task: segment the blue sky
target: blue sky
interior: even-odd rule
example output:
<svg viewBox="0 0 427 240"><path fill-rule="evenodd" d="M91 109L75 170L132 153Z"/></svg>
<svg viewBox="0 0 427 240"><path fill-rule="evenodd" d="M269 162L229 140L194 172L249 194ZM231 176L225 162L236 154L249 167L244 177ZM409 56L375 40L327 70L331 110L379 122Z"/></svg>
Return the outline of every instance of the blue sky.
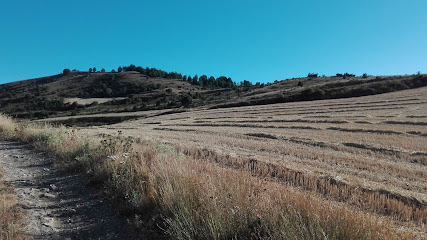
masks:
<svg viewBox="0 0 427 240"><path fill-rule="evenodd" d="M342 72L377 75L412 74L418 71L427 72L427 0L385 1L381 0L289 1L237 1L229 0L207 1L203 0L195 1L75 1L47 0L39 1L1 0L0 5L0 83L56 74L67 68L87 71L91 67L104 68L108 71L119 66L132 64L159 68L168 71L175 71L189 75L227 76L238 82L243 80L265 82L303 76L310 72L329 75Z"/></svg>

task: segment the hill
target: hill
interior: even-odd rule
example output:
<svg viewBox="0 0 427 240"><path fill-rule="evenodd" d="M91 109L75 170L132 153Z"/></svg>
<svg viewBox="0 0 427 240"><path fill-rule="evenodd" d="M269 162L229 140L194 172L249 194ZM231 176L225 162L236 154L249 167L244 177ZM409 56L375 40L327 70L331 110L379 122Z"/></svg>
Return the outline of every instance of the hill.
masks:
<svg viewBox="0 0 427 240"><path fill-rule="evenodd" d="M226 236L258 232L268 237L280 232L292 236L309 229L314 229L321 238L325 236L340 236L344 239L393 239L426 239L427 201L425 180L427 176L427 147L425 143L427 119L427 96L426 75L386 76L355 76L348 74L330 77L319 77L313 74L305 78L289 79L265 85L244 83L220 87L168 76L155 77L136 71L127 71L123 73L97 73L75 72L3 85L1 93L2 107L27 117L35 111L46 111L51 117L38 120L73 125L102 125L88 127L56 128L51 125L16 123L6 117L2 117L2 133L12 139L23 139L57 157L59 164L68 164L69 169L80 169L104 180L96 180L112 187L111 196L133 216L147 216L153 226L183 226L176 232L190 232L193 226L201 226L194 238L203 238L214 220L215 226L233 226L217 231ZM56 105L37 105L41 99L47 102L59 102L58 109L48 108ZM42 106L41 110L24 110L29 106ZM174 104L157 103L163 98ZM144 221L138 221L139 226L147 226ZM271 239L285 239L290 237L280 236Z"/></svg>
<svg viewBox="0 0 427 240"><path fill-rule="evenodd" d="M211 80L204 76L187 80L186 76L179 74L162 75L156 76L142 68L133 67L132 71L120 72L86 72L74 71L61 74L0 85L0 111L19 118L36 119L124 112L130 112L169 109L177 109L181 112L185 108L199 107L208 108L218 108L313 100L342 98L369 95L419 87L427 86L427 75L381 76L355 76L351 74L337 74L337 76L323 77L312 74L304 78L287 79L266 84L253 84L247 81L237 84L232 82L230 78L222 77ZM224 83L217 84L218 80Z"/></svg>

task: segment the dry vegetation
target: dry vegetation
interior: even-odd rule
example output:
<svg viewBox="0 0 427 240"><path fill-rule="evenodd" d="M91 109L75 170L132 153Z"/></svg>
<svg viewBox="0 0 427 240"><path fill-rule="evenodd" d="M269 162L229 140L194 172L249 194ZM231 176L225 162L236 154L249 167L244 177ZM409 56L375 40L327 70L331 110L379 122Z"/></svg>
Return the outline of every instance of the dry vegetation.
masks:
<svg viewBox="0 0 427 240"><path fill-rule="evenodd" d="M0 239L4 240L15 239L25 239L23 232L22 210L17 203L16 198L12 190L7 186L1 182L3 175L3 169L0 164ZM4 120L2 117L1 122L2 127L9 127L13 126L13 122L6 118Z"/></svg>
<svg viewBox="0 0 427 240"><path fill-rule="evenodd" d="M57 164L68 169L89 171L97 180L105 183L110 193L131 211L140 215L141 227L160 226L168 236L178 239L420 239L426 238L427 209L426 205L427 151L425 126L427 122L427 87L413 90L360 98L196 111L155 116L104 127L78 129L28 123L16 123L2 115L0 130L3 137L28 142L58 159Z"/></svg>
<svg viewBox="0 0 427 240"><path fill-rule="evenodd" d="M12 190L4 184L0 182L0 240L12 240L27 239L22 230L24 226L23 223L23 215L22 210L17 202L16 198ZM0 168L0 180L3 174L1 165Z"/></svg>
<svg viewBox="0 0 427 240"><path fill-rule="evenodd" d="M0 181L0 234L0 239L25 239L23 232L22 210L17 203L16 198L13 192L9 187L5 185ZM6 128L14 126L14 124L9 118L2 119L1 120L1 128L7 127ZM0 164L0 180L3 176L3 169ZM4 137L9 137L12 135L8 134Z"/></svg>
<svg viewBox="0 0 427 240"><path fill-rule="evenodd" d="M293 103L188 112L158 116L125 122L110 126L86 129L85 131L92 134L113 134L118 130L122 130L124 135L130 135L136 138L161 141L174 146L186 155L209 161L219 167L247 172L261 179L269 179L334 202L340 202L349 208L371 213L379 217L394 220L398 226L404 226L420 233L426 234L425 225L427 221L427 133L427 88L416 89L374 96L348 99Z"/></svg>

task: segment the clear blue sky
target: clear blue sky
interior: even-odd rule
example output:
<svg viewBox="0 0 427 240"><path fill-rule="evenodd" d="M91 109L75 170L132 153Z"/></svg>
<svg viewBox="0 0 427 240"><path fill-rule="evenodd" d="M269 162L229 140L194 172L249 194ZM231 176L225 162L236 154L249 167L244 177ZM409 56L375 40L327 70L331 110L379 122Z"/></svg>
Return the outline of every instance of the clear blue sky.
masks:
<svg viewBox="0 0 427 240"><path fill-rule="evenodd" d="M189 75L227 76L238 82L243 80L267 82L306 75L310 72L329 75L339 72L347 72L359 75L365 73L377 75L410 74L427 71L427 0L365 0L281 1L225 0L207 1L203 0L183 1L82 1L48 0L39 1L1 0L0 8L0 83L56 74L67 68L87 71L91 67L104 68L108 71L119 66L132 64L159 68L168 71L175 71Z"/></svg>

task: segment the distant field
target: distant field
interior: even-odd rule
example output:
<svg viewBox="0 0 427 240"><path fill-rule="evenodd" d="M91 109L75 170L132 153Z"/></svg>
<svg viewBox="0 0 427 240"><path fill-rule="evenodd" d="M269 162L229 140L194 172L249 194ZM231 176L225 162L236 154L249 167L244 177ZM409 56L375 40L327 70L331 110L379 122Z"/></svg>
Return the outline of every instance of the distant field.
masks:
<svg viewBox="0 0 427 240"><path fill-rule="evenodd" d="M121 130L124 136L130 135L136 138L152 140L160 140L178 147L185 153L196 152L200 158L216 162L218 166L252 172L254 176L278 181L319 197L343 203L349 207L392 219L398 224L425 232L422 228L427 222L427 87L416 89L365 97L331 100L291 103L209 110L196 110L188 112L161 115L128 121L113 125L87 128L82 130L91 134L115 134Z"/></svg>
<svg viewBox="0 0 427 240"><path fill-rule="evenodd" d="M90 104L94 102L98 102L99 104L115 100L122 100L126 98L122 97L119 97L117 98L66 98L64 99L64 103L71 103L76 102L81 105Z"/></svg>

